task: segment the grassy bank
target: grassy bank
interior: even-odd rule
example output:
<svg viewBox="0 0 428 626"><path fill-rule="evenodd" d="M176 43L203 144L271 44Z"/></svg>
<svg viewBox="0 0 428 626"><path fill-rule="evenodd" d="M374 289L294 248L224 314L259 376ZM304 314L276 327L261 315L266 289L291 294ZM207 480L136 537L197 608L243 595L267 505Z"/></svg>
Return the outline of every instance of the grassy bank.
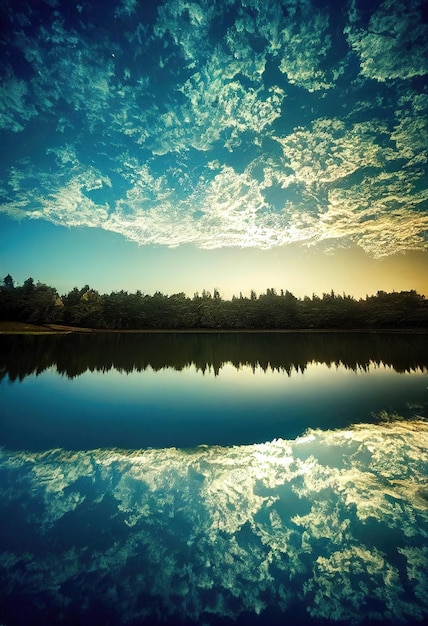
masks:
<svg viewBox="0 0 428 626"><path fill-rule="evenodd" d="M37 325L18 322L0 321L0 334L46 334L61 333L80 332L93 332L93 329L83 328L79 328L61 325L52 324L42 325Z"/></svg>

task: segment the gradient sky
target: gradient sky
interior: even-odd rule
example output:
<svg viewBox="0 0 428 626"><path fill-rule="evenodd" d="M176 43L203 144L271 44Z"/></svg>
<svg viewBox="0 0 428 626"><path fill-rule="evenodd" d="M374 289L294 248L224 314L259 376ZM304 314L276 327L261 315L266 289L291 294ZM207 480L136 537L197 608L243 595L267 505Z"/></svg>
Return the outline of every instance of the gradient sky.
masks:
<svg viewBox="0 0 428 626"><path fill-rule="evenodd" d="M299 296L333 290L360 296L382 290L416 289L428 296L428 13L422 0L323 2L316 0L150 0L3 0L0 7L0 149L0 272L11 273L18 283L29 276L57 287L60 293L87 283L102 292L121 289L171 293L219 289L224 296L283 287Z"/></svg>

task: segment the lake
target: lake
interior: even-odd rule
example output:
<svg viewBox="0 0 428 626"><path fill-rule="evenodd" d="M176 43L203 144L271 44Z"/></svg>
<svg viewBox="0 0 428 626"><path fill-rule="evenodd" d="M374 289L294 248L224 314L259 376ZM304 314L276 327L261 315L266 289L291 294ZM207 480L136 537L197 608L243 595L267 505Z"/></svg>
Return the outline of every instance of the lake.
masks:
<svg viewBox="0 0 428 626"><path fill-rule="evenodd" d="M226 625L239 624L417 624L428 617L428 334L418 333L110 333L0 336L0 623L9 626L20 624L189 624Z"/></svg>

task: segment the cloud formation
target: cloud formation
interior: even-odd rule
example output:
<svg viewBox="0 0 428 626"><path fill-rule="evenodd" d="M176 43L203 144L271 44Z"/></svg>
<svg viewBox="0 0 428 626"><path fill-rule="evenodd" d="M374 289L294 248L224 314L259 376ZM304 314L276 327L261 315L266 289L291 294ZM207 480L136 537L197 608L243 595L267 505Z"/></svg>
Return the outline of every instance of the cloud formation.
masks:
<svg viewBox="0 0 428 626"><path fill-rule="evenodd" d="M150 9L130 0L107 3L102 19L92 1L66 10L65 2L46 3L35 9L23 4L18 11L9 0L2 5L7 53L0 63L3 79L0 91L0 134L6 147L0 189L2 211L15 218L43 219L69 226L89 226L114 231L139 244L178 245L189 242L206 249L227 246L270 248L298 241L309 245L323 240L337 245L356 244L376 257L426 248L428 227L426 170L428 143L428 101L427 90L428 29L421 2L375 2L369 14L353 1L339 11L333 2L322 7L310 0L261 3L257 1L213 3L204 1L170 0L154 3Z"/></svg>
<svg viewBox="0 0 428 626"><path fill-rule="evenodd" d="M345 431L311 431L295 441L276 440L262 444L225 448L204 446L186 451L171 449L136 451L106 450L71 452L56 450L39 453L1 451L1 507L13 512L15 529L27 529L26 548L19 549L19 543L1 541L0 578L7 593L24 595L32 607L35 593L40 603L47 602L51 611L66 606L81 617L90 605L118 614L119 623L155 622L159 613L164 619L209 623L219 617L242 618L277 607L282 624L299 607L306 615L305 624L313 618L357 624L372 620L384 623L404 623L427 618L427 496L428 430L426 422L395 421L387 425L361 425ZM74 530L68 539L62 532L66 525ZM43 537L44 552L33 552Z"/></svg>

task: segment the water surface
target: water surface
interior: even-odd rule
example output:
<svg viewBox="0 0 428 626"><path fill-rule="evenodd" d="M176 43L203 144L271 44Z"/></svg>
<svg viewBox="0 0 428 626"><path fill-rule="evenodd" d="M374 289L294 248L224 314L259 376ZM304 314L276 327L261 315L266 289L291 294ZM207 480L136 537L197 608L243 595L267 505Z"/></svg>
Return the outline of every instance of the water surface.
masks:
<svg viewBox="0 0 428 626"><path fill-rule="evenodd" d="M419 624L428 617L428 374L427 335L258 333L254 334L140 334L1 337L0 430L0 622L8 626L33 624L100 625L175 624L220 626L262 624L334 625Z"/></svg>
<svg viewBox="0 0 428 626"><path fill-rule="evenodd" d="M406 417L425 414L428 402L427 385L428 335L302 333L144 334L119 334L3 337L4 381L0 389L3 414L0 427L0 442L9 448L38 450L59 447L67 449L88 449L99 447L143 448L148 447L192 447L200 444L221 445L260 443L277 437L293 438L304 433L307 428L342 428L357 422L373 422L383 410Z"/></svg>

